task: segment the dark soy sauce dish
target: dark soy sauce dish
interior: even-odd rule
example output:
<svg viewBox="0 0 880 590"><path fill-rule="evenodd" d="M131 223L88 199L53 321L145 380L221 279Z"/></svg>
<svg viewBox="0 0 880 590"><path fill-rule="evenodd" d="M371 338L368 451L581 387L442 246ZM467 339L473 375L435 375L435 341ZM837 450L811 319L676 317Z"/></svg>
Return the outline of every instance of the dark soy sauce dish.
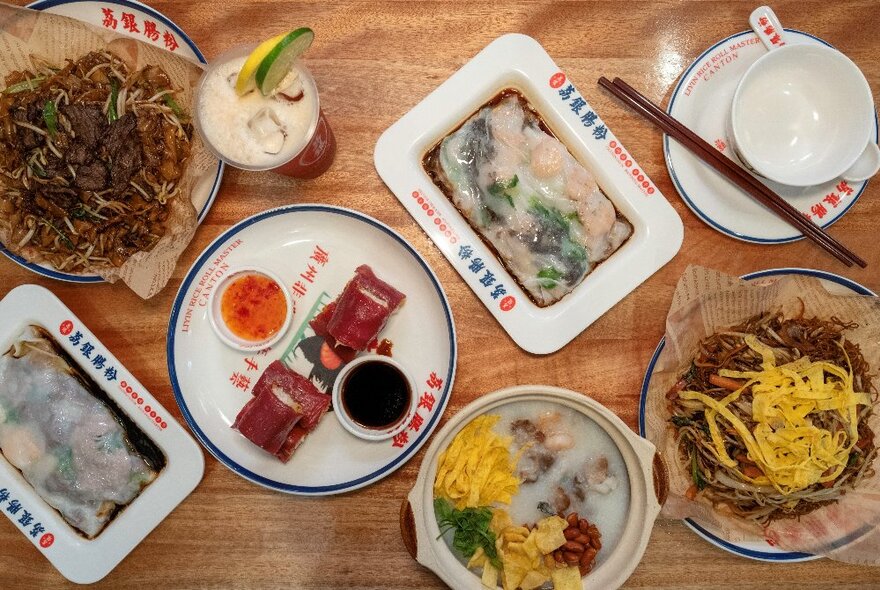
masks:
<svg viewBox="0 0 880 590"><path fill-rule="evenodd" d="M344 427L357 436L369 439L384 439L394 435L405 423L405 418L409 415L414 397L412 381L401 366L396 362L386 357L370 356L357 359L338 377L334 391L333 407Z"/></svg>

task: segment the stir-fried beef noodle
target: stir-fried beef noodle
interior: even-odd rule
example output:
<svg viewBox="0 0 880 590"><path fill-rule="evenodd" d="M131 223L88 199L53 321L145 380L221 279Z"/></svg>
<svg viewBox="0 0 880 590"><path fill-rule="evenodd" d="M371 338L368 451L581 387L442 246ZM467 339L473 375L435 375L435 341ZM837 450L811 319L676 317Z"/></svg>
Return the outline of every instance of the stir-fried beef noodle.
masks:
<svg viewBox="0 0 880 590"><path fill-rule="evenodd" d="M75 273L121 265L136 252L151 250L166 232L172 199L182 196L180 184L190 152L191 124L174 97L175 92L167 74L159 67L149 65L133 73L120 58L108 52L92 52L59 68L32 56L33 70L9 73L0 96L0 224L5 225L8 249L67 272Z"/></svg>

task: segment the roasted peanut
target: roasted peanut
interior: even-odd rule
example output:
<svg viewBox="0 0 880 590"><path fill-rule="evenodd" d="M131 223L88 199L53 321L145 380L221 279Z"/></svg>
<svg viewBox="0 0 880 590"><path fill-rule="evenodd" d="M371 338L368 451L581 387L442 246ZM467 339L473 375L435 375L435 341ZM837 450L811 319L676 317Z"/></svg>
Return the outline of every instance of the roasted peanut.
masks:
<svg viewBox="0 0 880 590"><path fill-rule="evenodd" d="M578 514L574 512L570 514L569 514L566 520L570 526L578 526Z"/></svg>
<svg viewBox="0 0 880 590"><path fill-rule="evenodd" d="M585 551L581 559L590 562L595 558L597 554L597 550L593 548L589 548L585 550Z"/></svg>
<svg viewBox="0 0 880 590"><path fill-rule="evenodd" d="M589 533L589 529L590 525L588 521L585 519L580 519L578 523L577 524L579 527L580 531L586 534Z"/></svg>
<svg viewBox="0 0 880 590"><path fill-rule="evenodd" d="M561 551L557 549L553 552L553 556L555 561L561 564L565 562L562 555L562 551Z"/></svg>
<svg viewBox="0 0 880 590"><path fill-rule="evenodd" d="M577 535L572 539L567 540L573 540L578 542L586 546L591 543L591 537L586 534L581 533L579 529L575 531Z"/></svg>
<svg viewBox="0 0 880 590"><path fill-rule="evenodd" d="M581 555L580 554L568 551L563 551L563 559L567 564L571 565L578 564L580 560Z"/></svg>
<svg viewBox="0 0 880 590"><path fill-rule="evenodd" d="M585 551L585 545L581 543L574 541L567 541L562 547L563 551L567 551L581 553Z"/></svg>
<svg viewBox="0 0 880 590"><path fill-rule="evenodd" d="M554 557L552 554L548 554L544 555L544 563L547 568L554 568L556 564Z"/></svg>
<svg viewBox="0 0 880 590"><path fill-rule="evenodd" d="M596 537L592 537L590 544L597 552L602 547L600 539Z"/></svg>
<svg viewBox="0 0 880 590"><path fill-rule="evenodd" d="M582 536L579 529L569 527L564 530L563 533L567 541L568 540L577 540L578 537ZM582 543L584 541L579 541ZM586 541L589 542L589 539Z"/></svg>

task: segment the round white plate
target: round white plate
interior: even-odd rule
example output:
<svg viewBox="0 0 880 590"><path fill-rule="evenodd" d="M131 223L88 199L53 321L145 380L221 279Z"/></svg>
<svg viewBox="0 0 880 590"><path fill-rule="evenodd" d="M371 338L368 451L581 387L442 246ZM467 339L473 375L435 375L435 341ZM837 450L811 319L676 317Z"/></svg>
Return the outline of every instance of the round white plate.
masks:
<svg viewBox="0 0 880 590"><path fill-rule="evenodd" d="M721 40L701 54L682 75L671 96L668 112L682 123L735 161L725 128L734 92L746 69L767 51L754 32L745 31ZM664 135L664 149L668 171L677 190L687 205L696 215L713 228L733 238L756 243L784 243L802 239L801 233L747 195L677 142ZM810 187L791 187L764 180L767 185L818 225L826 228L843 216L864 191L868 181L844 183L838 179L829 183ZM814 36L786 28L786 41L790 44L828 44ZM873 138L878 141L877 121L875 116Z"/></svg>
<svg viewBox="0 0 880 590"><path fill-rule="evenodd" d="M731 553L759 561L774 562L794 562L814 560L821 557L807 553L787 551L774 547L762 538L740 542L732 542L724 539L716 528L698 519L684 519L685 524L701 537L716 546ZM877 296L874 292L860 284L844 277L828 272L810 269L796 268L778 268L746 274L742 278L746 280L753 280L784 275L797 274L819 278L830 292L836 294L854 294ZM645 412L647 394L654 368L665 345L665 336L659 343L649 363L640 393L639 418L639 434L646 437Z"/></svg>
<svg viewBox="0 0 880 590"><path fill-rule="evenodd" d="M456 363L456 337L451 310L436 276L414 248L395 232L378 221L352 210L318 205L297 205L270 210L242 221L221 235L201 254L184 279L173 305L167 341L167 360L172 385L180 409L197 438L221 462L240 476L269 488L296 494L323 495L355 490L387 476L413 456L436 426L451 393ZM330 411L286 463L260 449L230 427L250 396L249 392L267 365L278 358L328 392L338 372L325 368L320 361L320 340L307 325L309 320L340 293L362 263L407 296L404 304L394 313L379 337L393 341L393 358L406 367L417 383L420 400L417 417L396 439L373 442L364 441L346 432ZM257 265L278 274L294 296L294 318L288 334L277 344L263 353L242 353L220 342L209 323L207 302L212 288L228 271L243 265Z"/></svg>
<svg viewBox="0 0 880 590"><path fill-rule="evenodd" d="M174 53L207 64L206 60L193 41L170 19L156 10L134 0L108 0L99 2L90 0L39 0L28 5L29 8L70 17L96 26L110 29L114 31L166 49L173 47ZM219 190L225 166L223 162L218 160L216 174L193 188L191 196L200 223L207 214ZM0 252L18 264L40 275L68 282L85 283L104 282L100 276L68 273L56 270L50 265L32 263L10 252L0 244ZM147 22L152 23L152 27L147 30Z"/></svg>

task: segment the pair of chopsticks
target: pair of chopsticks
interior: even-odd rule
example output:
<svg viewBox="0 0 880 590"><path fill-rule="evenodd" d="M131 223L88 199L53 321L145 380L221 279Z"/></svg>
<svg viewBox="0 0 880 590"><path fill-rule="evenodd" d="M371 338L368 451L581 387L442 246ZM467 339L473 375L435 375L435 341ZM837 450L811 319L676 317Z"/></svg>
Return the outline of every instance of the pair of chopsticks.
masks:
<svg viewBox="0 0 880 590"><path fill-rule="evenodd" d="M856 264L864 269L866 262L822 229L803 216L799 211L745 170L724 155L689 129L619 78L615 78L613 82L602 76L598 83L618 98L659 127L667 134L708 164L756 200L798 229L808 238L848 266Z"/></svg>

